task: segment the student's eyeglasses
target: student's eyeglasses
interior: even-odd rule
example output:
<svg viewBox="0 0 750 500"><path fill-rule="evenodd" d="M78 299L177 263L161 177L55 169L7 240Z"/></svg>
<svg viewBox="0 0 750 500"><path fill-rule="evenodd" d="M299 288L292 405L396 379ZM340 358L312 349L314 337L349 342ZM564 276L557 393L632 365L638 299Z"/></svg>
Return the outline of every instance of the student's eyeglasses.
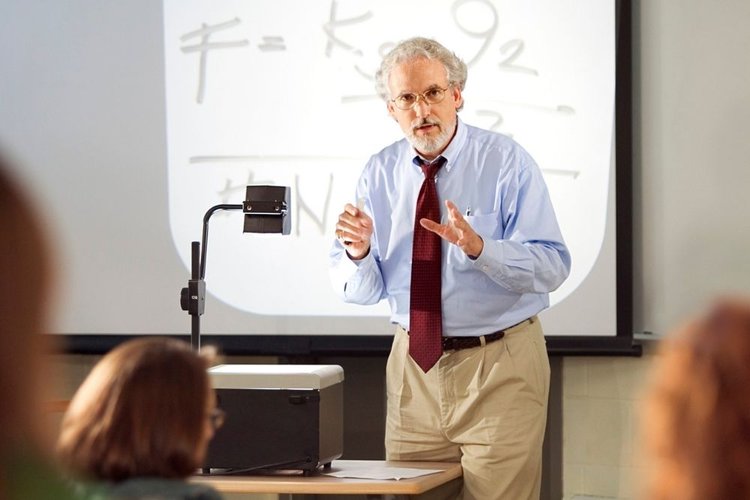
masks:
<svg viewBox="0 0 750 500"><path fill-rule="evenodd" d="M422 93L404 93L391 100L398 109L407 110L414 108L420 99L431 105L440 103L444 99L447 88L433 87Z"/></svg>
<svg viewBox="0 0 750 500"><path fill-rule="evenodd" d="M211 426L214 431L222 427L224 423L226 415L225 411L220 408L215 408L210 412L209 412L207 416L209 420Z"/></svg>

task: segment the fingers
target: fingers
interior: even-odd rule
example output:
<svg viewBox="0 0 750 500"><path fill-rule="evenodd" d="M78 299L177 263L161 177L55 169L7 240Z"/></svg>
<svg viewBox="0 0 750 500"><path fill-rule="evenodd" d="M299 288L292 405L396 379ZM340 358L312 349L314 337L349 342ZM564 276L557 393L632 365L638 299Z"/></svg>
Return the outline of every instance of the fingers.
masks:
<svg viewBox="0 0 750 500"><path fill-rule="evenodd" d="M458 210L457 206L450 200L445 200L444 204L449 211L449 212L453 210Z"/></svg>
<svg viewBox="0 0 750 500"><path fill-rule="evenodd" d="M428 219L419 219L419 223L421 226L429 231L431 231L450 243L456 243L458 237L453 229L450 225L446 224L440 224L432 220Z"/></svg>
<svg viewBox="0 0 750 500"><path fill-rule="evenodd" d="M475 258L480 255L484 247L484 241L468 222L460 212L455 204L449 200L446 200L445 204L449 214L450 223L455 229L457 237L455 244L461 248L470 258Z"/></svg>
<svg viewBox="0 0 750 500"><path fill-rule="evenodd" d="M353 235L358 234L369 235L372 231L372 220L364 211L359 209L351 204L347 204L344 209L344 210L339 216L336 226L337 234L338 232L349 233Z"/></svg>
<svg viewBox="0 0 750 500"><path fill-rule="evenodd" d="M452 243L455 243L455 239L449 226L441 224L426 218L422 218L420 221L420 225L424 228L436 234L442 238Z"/></svg>
<svg viewBox="0 0 750 500"><path fill-rule="evenodd" d="M449 220L452 225L458 229L462 231L473 231L470 225L459 211L457 206L450 200L446 200L445 205L448 211Z"/></svg>
<svg viewBox="0 0 750 500"><path fill-rule="evenodd" d="M446 199L445 204L448 214L448 219L447 224L440 224L428 219L421 219L420 224L425 228L439 235L448 241L455 244L463 237L465 232L473 232L473 230L460 213L454 203Z"/></svg>
<svg viewBox="0 0 750 500"><path fill-rule="evenodd" d="M426 218L422 218L420 221L420 225L426 229L435 233L439 234L443 227L442 225L436 222Z"/></svg>
<svg viewBox="0 0 750 500"><path fill-rule="evenodd" d="M344 214L347 214L353 216L351 217L356 217L361 214L365 213L359 208L349 203L347 203L344 208Z"/></svg>
<svg viewBox="0 0 750 500"><path fill-rule="evenodd" d="M477 234L452 201L446 199L445 204L448 214L448 224L440 224L428 219L421 219L420 223L424 228L437 234L442 238L449 242L458 246L465 253L473 258L479 255L483 249L484 243L481 237Z"/></svg>
<svg viewBox="0 0 750 500"><path fill-rule="evenodd" d="M480 254L483 249L484 243L481 237L477 234L452 201L446 199L445 204L448 217L447 223L443 224L424 218L420 220L420 225L449 242L458 246L468 255L474 257ZM372 219L360 208L351 204L347 204L338 219L336 226L336 237L345 246L349 255L355 260L364 257L369 251L373 227Z"/></svg>
<svg viewBox="0 0 750 500"><path fill-rule="evenodd" d="M351 204L347 204L337 220L335 233L338 240L347 247L347 251L351 257L356 259L364 256L369 251L370 239L373 229L372 219L362 210Z"/></svg>

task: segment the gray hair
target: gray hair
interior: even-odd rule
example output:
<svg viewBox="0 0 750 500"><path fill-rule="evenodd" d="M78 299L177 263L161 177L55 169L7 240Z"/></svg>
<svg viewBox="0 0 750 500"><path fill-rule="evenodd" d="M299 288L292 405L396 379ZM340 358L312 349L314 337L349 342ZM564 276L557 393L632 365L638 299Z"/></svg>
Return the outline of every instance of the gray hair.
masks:
<svg viewBox="0 0 750 500"><path fill-rule="evenodd" d="M390 74L394 67L406 61L423 58L431 60L436 60L443 64L446 70L449 85L457 87L463 92L467 77L467 66L457 55L446 48L435 40L419 37L415 37L401 42L385 55L375 76L376 80L376 89L378 93L386 102L390 100L390 94L388 85Z"/></svg>

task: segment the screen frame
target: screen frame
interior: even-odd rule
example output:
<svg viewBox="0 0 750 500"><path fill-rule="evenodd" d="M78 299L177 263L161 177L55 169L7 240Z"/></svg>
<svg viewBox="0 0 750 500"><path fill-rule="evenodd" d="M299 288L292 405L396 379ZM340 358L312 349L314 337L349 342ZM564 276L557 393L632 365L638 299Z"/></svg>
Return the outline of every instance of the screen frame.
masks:
<svg viewBox="0 0 750 500"><path fill-rule="evenodd" d="M633 338L633 219L632 214L633 202L632 63L632 9L630 0L617 0L615 6L616 14L615 143L615 174L616 268L616 335L546 336L549 355L608 355L641 356L642 346ZM202 335L202 344L216 345L225 355L246 355L295 357L334 356L373 356L388 355L393 337L389 335L318 335L218 334ZM85 334L50 334L59 340L62 336L62 351L71 354L101 354L129 339L146 335L121 335L89 333ZM165 335L190 341L190 334L183 335ZM190 321L186 314L185 323L187 333Z"/></svg>

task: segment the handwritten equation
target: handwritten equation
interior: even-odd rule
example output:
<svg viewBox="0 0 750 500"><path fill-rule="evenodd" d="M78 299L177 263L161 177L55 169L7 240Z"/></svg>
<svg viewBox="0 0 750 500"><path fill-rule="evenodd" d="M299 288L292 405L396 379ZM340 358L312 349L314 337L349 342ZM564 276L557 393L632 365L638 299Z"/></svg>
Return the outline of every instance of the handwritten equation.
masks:
<svg viewBox="0 0 750 500"><path fill-rule="evenodd" d="M194 54L198 55L198 81L195 102L202 105L205 98L205 86L209 53L216 50L237 49L256 49L261 52L287 51L288 47L282 35L260 35L259 40L252 44L243 30L243 21L238 17L229 20L210 25L204 22L196 29L180 36L180 42L187 43L197 39L196 43L181 45L180 50L187 55ZM320 27L325 35L325 46L320 48L326 58L335 58L340 51L347 55L346 60L352 60L350 67L355 74L371 84L375 81L375 68L364 69L360 61L366 58L365 49L356 45L357 41L340 34L340 29L354 27L364 32L370 32L368 22L374 18L373 11L368 9L358 14L340 17L338 0L331 0L328 18ZM468 37L478 39L481 43L475 53L463 55L464 59L470 69L479 63L498 33L499 16L496 6L489 0L455 0L450 7L451 19L457 29ZM532 77L539 77L539 69L523 64L524 40L520 38L511 38L504 41L499 45L495 60L498 71L514 72ZM474 113L480 118L488 117L483 126L491 130L499 130L504 121L502 113L499 109L478 109ZM533 110L572 115L576 110L570 105L562 104L551 106L543 106L521 102L510 102L506 105L525 107ZM478 8L484 9L485 15L473 22L481 21L486 27L474 26L460 15L461 9ZM365 99L380 99L374 91L363 95L343 95L339 98L343 104L355 102ZM377 45L375 53L381 58L396 45L397 40L388 40ZM214 35L226 35L229 30L233 39L215 40ZM246 54L238 54L238 60L247 64L252 64ZM288 49L295 50L295 46Z"/></svg>
<svg viewBox="0 0 750 500"><path fill-rule="evenodd" d="M340 208L352 199L358 176L370 155L404 136L375 90L375 75L383 56L400 41L415 36L433 37L458 54L469 66L461 119L466 123L510 135L531 153L543 171L567 243L576 257L576 268L565 286L574 288L594 263L604 232L610 184L614 114L614 0L276 0L237 2L226 0L163 0L170 222L175 242L183 261L189 262L189 241L195 238L195 225L207 207L220 203L238 203L247 184L289 185L292 189L292 242L278 246L274 243L246 249L256 262L272 259L270 250L327 253L331 231ZM279 305L227 281L215 291L240 308L269 314ZM332 297L303 297L299 314L353 314ZM211 267L220 273L224 258ZM290 272L309 273L309 268L299 268ZM318 288L328 288L323 275Z"/></svg>

